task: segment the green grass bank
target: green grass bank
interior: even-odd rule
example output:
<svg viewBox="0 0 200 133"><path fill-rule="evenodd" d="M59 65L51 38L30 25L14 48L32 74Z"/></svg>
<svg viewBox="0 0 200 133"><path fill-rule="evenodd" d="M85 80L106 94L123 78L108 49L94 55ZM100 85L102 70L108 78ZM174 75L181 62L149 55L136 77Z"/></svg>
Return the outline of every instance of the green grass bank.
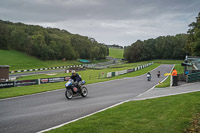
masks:
<svg viewBox="0 0 200 133"><path fill-rule="evenodd" d="M0 50L0 65L8 65L10 66L10 70L21 70L25 69L42 68L49 67L64 66L73 65L77 65L81 64L80 62L76 61L71 61L53 60L45 61L39 60L39 59L28 55L17 51L11 50Z"/></svg>
<svg viewBox="0 0 200 133"><path fill-rule="evenodd" d="M200 92L196 92L194 93L184 94L153 99L140 101L135 101L129 102L96 114L91 116L69 124L57 129L52 130L47 133L74 133L78 132L87 133L146 133L182 133L187 128L189 124L192 119L192 116L199 112L200 110L199 102L200 98Z"/></svg>
<svg viewBox="0 0 200 133"><path fill-rule="evenodd" d="M159 84L159 85L156 86L156 88L163 88L171 86L170 85L170 80L171 76L168 76L168 77L164 82ZM180 65L182 64L175 64L174 68L177 70L178 74L183 74L184 72L184 67Z"/></svg>
<svg viewBox="0 0 200 133"><path fill-rule="evenodd" d="M115 58L121 58L122 60L123 57L124 49L114 48L109 48L109 56Z"/></svg>

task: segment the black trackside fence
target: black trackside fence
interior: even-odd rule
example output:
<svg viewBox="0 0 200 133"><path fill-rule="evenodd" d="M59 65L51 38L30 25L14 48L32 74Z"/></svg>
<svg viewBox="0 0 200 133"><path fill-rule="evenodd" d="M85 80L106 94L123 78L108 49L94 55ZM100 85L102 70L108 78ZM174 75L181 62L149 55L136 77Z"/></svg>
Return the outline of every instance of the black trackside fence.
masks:
<svg viewBox="0 0 200 133"><path fill-rule="evenodd" d="M4 82L0 82L0 89L3 88L17 87L20 86L36 85L38 85L46 83L51 83L62 82L67 81L71 78L68 76L64 77L60 77L48 78L35 79L31 80L22 80L12 81Z"/></svg>

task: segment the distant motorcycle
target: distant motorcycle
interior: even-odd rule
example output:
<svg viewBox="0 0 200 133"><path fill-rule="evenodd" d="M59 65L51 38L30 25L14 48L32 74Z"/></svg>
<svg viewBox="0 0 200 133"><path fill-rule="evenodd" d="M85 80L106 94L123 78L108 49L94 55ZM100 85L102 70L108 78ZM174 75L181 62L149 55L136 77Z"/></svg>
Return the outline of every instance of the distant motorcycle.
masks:
<svg viewBox="0 0 200 133"><path fill-rule="evenodd" d="M86 97L88 95L88 91L86 87L84 85L86 82L84 80L80 82L79 86L78 83L74 82L71 78L65 85L66 88L65 95L67 99L72 99L72 97L83 96L81 97Z"/></svg>
<svg viewBox="0 0 200 133"><path fill-rule="evenodd" d="M150 81L151 79L151 75L149 74L147 74L147 81Z"/></svg>
<svg viewBox="0 0 200 133"><path fill-rule="evenodd" d="M157 76L159 79L160 75L160 71L158 71Z"/></svg>

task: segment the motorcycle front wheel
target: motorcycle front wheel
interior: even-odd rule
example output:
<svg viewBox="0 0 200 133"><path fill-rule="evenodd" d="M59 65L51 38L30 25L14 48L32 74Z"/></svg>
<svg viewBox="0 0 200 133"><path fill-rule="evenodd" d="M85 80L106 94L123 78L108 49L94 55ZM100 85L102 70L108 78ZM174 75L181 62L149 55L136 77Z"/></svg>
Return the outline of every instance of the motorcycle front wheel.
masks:
<svg viewBox="0 0 200 133"><path fill-rule="evenodd" d="M88 95L88 91L86 87L82 87L81 91L81 95L82 97L86 97Z"/></svg>
<svg viewBox="0 0 200 133"><path fill-rule="evenodd" d="M73 95L72 91L67 89L65 92L65 95L67 99L72 99Z"/></svg>

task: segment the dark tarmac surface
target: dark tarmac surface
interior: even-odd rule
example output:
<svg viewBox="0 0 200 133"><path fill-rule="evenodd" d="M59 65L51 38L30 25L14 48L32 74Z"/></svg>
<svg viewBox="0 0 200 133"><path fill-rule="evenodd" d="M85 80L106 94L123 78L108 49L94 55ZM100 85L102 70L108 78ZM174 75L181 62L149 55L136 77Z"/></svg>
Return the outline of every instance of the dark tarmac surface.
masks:
<svg viewBox="0 0 200 133"><path fill-rule="evenodd" d="M126 100L133 99L142 94L164 79L164 75L157 79L156 75L157 71L161 71L161 75L171 71L173 65L162 65L155 69L151 72L152 76L152 81L147 81L146 75L131 78L127 78L99 83L91 84L87 86L89 92L88 97L84 98L75 98L71 100L67 100L64 95L65 89L38 94L8 99L0 100L0 133L27 133L36 132L56 126L84 116L108 107ZM63 85L64 88L64 82Z"/></svg>

